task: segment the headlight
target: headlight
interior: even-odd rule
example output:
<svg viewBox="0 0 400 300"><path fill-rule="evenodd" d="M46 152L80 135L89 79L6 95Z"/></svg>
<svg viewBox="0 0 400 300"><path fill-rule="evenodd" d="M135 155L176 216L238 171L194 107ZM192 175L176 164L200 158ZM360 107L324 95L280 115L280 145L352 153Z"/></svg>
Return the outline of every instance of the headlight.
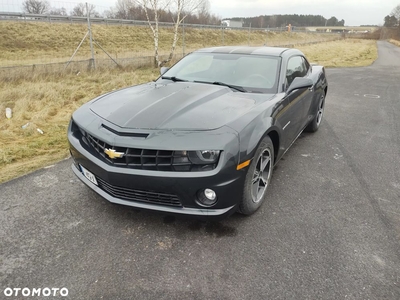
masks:
<svg viewBox="0 0 400 300"><path fill-rule="evenodd" d="M190 160L193 164L212 164L217 162L220 154L220 150L201 150L199 151L188 151L188 155Z"/></svg>
<svg viewBox="0 0 400 300"><path fill-rule="evenodd" d="M78 138L79 138L79 134L84 137L85 135L86 137L86 132L76 124L72 118L71 119L70 121L71 125L71 130L72 134L76 136Z"/></svg>

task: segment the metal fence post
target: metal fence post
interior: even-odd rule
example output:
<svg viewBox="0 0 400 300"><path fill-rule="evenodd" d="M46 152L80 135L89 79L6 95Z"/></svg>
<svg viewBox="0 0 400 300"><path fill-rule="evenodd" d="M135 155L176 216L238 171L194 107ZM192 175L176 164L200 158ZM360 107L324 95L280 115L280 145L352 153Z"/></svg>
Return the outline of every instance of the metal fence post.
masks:
<svg viewBox="0 0 400 300"><path fill-rule="evenodd" d="M251 27L251 22L249 27L248 34L248 46L250 46L250 41Z"/></svg>
<svg viewBox="0 0 400 300"><path fill-rule="evenodd" d="M185 24L183 19L182 26L182 37L183 41L182 42L182 46L183 56L185 56Z"/></svg>
<svg viewBox="0 0 400 300"><path fill-rule="evenodd" d="M221 22L221 30L222 44L224 47L224 28Z"/></svg>
<svg viewBox="0 0 400 300"><path fill-rule="evenodd" d="M87 17L88 26L90 42L91 55L91 59L89 64L89 68L90 70L93 66L93 69L95 69L95 63L94 56L93 43L91 27L90 18L90 13L88 8L88 4L86 1Z"/></svg>

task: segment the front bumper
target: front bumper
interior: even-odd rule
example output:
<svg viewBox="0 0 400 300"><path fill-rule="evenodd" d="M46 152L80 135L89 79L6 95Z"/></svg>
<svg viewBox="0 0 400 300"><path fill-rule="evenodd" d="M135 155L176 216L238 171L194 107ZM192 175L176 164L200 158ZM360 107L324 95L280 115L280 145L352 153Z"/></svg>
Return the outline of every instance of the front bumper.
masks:
<svg viewBox="0 0 400 300"><path fill-rule="evenodd" d="M170 214L175 214L196 216L201 217L227 217L232 214L236 211L236 205L221 209L203 208L176 207L172 207L160 205L150 204L142 202L129 201L117 198L112 196L88 180L77 167L76 167L74 163L71 167L76 176L84 183L102 197L112 203L124 205L133 207L141 209L153 210Z"/></svg>
<svg viewBox="0 0 400 300"><path fill-rule="evenodd" d="M103 160L86 145L69 132L68 136L71 154L74 160L72 170L79 179L98 194L110 202L135 207L141 209L153 210L161 212L202 217L226 217L235 212L238 205L242 198L245 175L245 170L236 171L238 158L233 156L229 151L224 151L221 155L219 164L214 170L194 172L176 172L143 170L124 168L111 165ZM139 190L139 192L160 193L177 196L181 205L175 206L153 203L139 199L126 199L114 195L100 185L95 185L83 175L80 165L94 174L98 181L119 189ZM207 208L200 205L197 200L198 193L206 188L212 189L216 192L218 201L213 207Z"/></svg>

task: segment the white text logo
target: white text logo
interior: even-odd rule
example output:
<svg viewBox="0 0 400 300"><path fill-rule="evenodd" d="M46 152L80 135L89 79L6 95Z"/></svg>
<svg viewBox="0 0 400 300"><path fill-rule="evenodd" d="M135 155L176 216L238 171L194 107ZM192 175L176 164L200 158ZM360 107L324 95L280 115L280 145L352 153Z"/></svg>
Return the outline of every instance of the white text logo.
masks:
<svg viewBox="0 0 400 300"><path fill-rule="evenodd" d="M68 289L66 288L33 288L31 289L26 287L24 288L9 288L9 287L4 290L4 295L8 297L17 296L29 297L32 296L42 296L46 297L55 296L61 295L60 296L64 297L68 296Z"/></svg>

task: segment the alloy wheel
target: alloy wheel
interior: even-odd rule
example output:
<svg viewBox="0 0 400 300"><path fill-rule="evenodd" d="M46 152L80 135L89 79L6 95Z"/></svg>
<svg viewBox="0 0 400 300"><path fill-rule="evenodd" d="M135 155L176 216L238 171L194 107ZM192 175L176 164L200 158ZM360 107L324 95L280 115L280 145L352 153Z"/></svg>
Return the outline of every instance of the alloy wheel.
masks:
<svg viewBox="0 0 400 300"><path fill-rule="evenodd" d="M267 148L263 151L259 157L253 174L251 191L252 197L253 202L256 203L260 202L264 195L266 190L269 183L272 172L271 150Z"/></svg>
<svg viewBox="0 0 400 300"><path fill-rule="evenodd" d="M316 119L317 126L319 126L322 120L324 111L324 96L322 95L319 103Z"/></svg>

